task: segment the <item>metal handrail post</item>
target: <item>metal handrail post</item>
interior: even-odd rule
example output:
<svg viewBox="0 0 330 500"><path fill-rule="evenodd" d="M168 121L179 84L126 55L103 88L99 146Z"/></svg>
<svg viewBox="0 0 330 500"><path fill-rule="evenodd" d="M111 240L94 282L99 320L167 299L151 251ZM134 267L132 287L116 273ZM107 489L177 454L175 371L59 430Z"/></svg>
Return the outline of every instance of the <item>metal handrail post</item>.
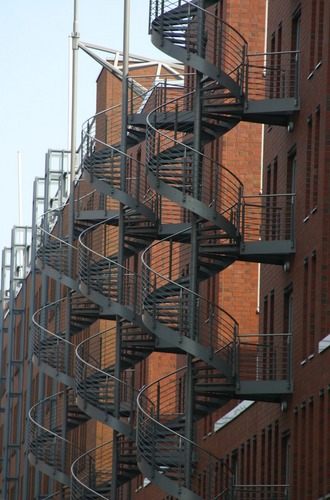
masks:
<svg viewBox="0 0 330 500"><path fill-rule="evenodd" d="M245 95L244 104L246 110L248 107L248 103L249 85L249 59L247 55L245 65Z"/></svg>
<svg viewBox="0 0 330 500"><path fill-rule="evenodd" d="M295 57L295 74L294 93L295 105L298 105L299 80L298 76L299 72L299 55L300 55L299 51L297 51Z"/></svg>
<svg viewBox="0 0 330 500"><path fill-rule="evenodd" d="M244 246L245 238L245 225L246 209L246 205L245 200L241 195L241 187L240 189L238 205L238 218L237 225L241 233L241 242Z"/></svg>
<svg viewBox="0 0 330 500"><path fill-rule="evenodd" d="M290 332L287 339L288 349L288 360L287 377L288 389L292 388L291 387L292 371L292 335Z"/></svg>
<svg viewBox="0 0 330 500"><path fill-rule="evenodd" d="M234 358L233 363L233 370L232 375L234 376L232 377L236 379L236 388L239 388L240 384L240 340L237 334L237 328L235 325L234 332L234 347L233 354Z"/></svg>
<svg viewBox="0 0 330 500"><path fill-rule="evenodd" d="M294 231L295 233L294 214L295 200L294 193L291 197L291 228L290 235L291 243L291 247L294 248Z"/></svg>

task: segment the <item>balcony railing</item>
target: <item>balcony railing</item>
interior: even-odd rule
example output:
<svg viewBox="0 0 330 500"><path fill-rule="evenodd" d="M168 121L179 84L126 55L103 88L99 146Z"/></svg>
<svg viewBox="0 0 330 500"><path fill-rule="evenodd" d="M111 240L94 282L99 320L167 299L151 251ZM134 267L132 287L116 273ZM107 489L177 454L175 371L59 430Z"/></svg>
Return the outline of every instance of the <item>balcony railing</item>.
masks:
<svg viewBox="0 0 330 500"><path fill-rule="evenodd" d="M241 484L243 485L236 484L234 487L234 493L233 500L289 500L289 493L290 487L288 484L278 485L267 484L251 485Z"/></svg>
<svg viewBox="0 0 330 500"><path fill-rule="evenodd" d="M255 196L244 196L242 202L242 242L257 241L271 241L290 240L293 244L294 238L294 218L295 196L294 192L286 194L275 194Z"/></svg>
<svg viewBox="0 0 330 500"><path fill-rule="evenodd" d="M246 59L245 66L246 70L245 87L245 103L248 107L248 102L256 100L281 99L294 98L298 104L298 89L299 51L285 51L281 52L276 52L249 54Z"/></svg>
<svg viewBox="0 0 330 500"><path fill-rule="evenodd" d="M238 340L237 363L237 384L241 381L265 381L269 382L282 381L287 381L289 387L291 383L291 339L292 335L289 333L282 333L280 334L239 335Z"/></svg>

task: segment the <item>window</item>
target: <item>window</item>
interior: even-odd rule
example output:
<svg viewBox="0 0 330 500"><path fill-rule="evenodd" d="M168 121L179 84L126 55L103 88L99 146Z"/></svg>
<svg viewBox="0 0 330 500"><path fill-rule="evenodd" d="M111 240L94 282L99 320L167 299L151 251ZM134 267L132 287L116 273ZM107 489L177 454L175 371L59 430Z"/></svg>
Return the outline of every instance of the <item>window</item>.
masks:
<svg viewBox="0 0 330 500"><path fill-rule="evenodd" d="M282 434L281 455L281 480L282 484L286 485L290 485L290 458L291 452L290 437L290 433L291 432L287 431ZM289 494L290 488L288 488L287 495L284 497L289 500Z"/></svg>
<svg viewBox="0 0 330 500"><path fill-rule="evenodd" d="M278 159L279 158L275 157L273 163L267 166L266 179L266 220L267 222L265 232L265 240L271 240L278 239L280 227L279 226L279 213L277 209L277 198L278 168Z"/></svg>
<svg viewBox="0 0 330 500"><path fill-rule="evenodd" d="M318 194L319 188L318 184L319 178L319 162L320 150L319 152L320 144L320 107L318 106L316 110L316 115L314 135L314 150L313 173L313 189L312 196L313 194L312 205L312 211L316 211L318 203Z"/></svg>
<svg viewBox="0 0 330 500"><path fill-rule="evenodd" d="M265 336L267 334L268 330L268 297L267 295L264 299L263 316L263 328L262 332Z"/></svg>
<svg viewBox="0 0 330 500"><path fill-rule="evenodd" d="M267 442L268 440L267 447L267 484L272 484L272 448L273 442L272 444L273 439L272 432L272 427L273 426L269 425L267 435Z"/></svg>
<svg viewBox="0 0 330 500"><path fill-rule="evenodd" d="M300 5L293 14L292 19L292 29L291 42L292 50L300 50L301 42L301 8Z"/></svg>
<svg viewBox="0 0 330 500"><path fill-rule="evenodd" d="M277 420L275 421L274 436L274 474L273 478L274 484L278 484L279 482L279 421Z"/></svg>
<svg viewBox="0 0 330 500"><path fill-rule="evenodd" d="M266 440L265 429L262 430L261 443L261 461L260 466L261 476L261 484L265 484L265 478L266 458Z"/></svg>
<svg viewBox="0 0 330 500"><path fill-rule="evenodd" d="M307 140L306 159L305 182L305 221L309 220L309 215L311 210L310 208L311 186L311 179L312 157L312 132L313 122L312 115L309 115L307 122L308 126L307 131Z"/></svg>
<svg viewBox="0 0 330 500"><path fill-rule="evenodd" d="M252 456L252 484L257 484L257 435L254 435L253 439Z"/></svg>
<svg viewBox="0 0 330 500"><path fill-rule="evenodd" d="M316 278L317 274L316 265L316 250L312 252L311 267L311 279L310 302L310 327L309 350L310 355L314 354L315 348L315 341L316 319Z"/></svg>
<svg viewBox="0 0 330 500"><path fill-rule="evenodd" d="M307 496L312 497L314 492L313 485L313 472L314 450L314 403L312 395L309 399L308 432L308 460L307 483Z"/></svg>
<svg viewBox="0 0 330 500"><path fill-rule="evenodd" d="M281 368L282 370L282 379L289 378L290 372L291 360L290 355L290 351L288 351L288 338L290 342L293 328L293 291L292 284L284 290L284 318L283 331L288 334L289 338L283 336L282 344L283 360Z"/></svg>
<svg viewBox="0 0 330 500"><path fill-rule="evenodd" d="M238 481L239 481L238 470L238 451L237 449L233 451L231 459L231 469L234 476L234 480L235 484L239 484Z"/></svg>
<svg viewBox="0 0 330 500"><path fill-rule="evenodd" d="M316 16L317 0L312 0L312 5L311 16L310 23L311 21L310 30L310 68L309 79L313 74L313 73L315 66L315 49L316 27Z"/></svg>
<svg viewBox="0 0 330 500"><path fill-rule="evenodd" d="M320 0L319 5L318 26L318 33L317 54L317 63L316 68L318 68L322 62L323 52L323 48L324 26L324 0Z"/></svg>
<svg viewBox="0 0 330 500"><path fill-rule="evenodd" d="M309 49L310 51L309 57L310 65L310 71L307 79L311 79L314 74L314 70L319 68L322 64L323 50L324 26L324 0L312 0L311 6L310 29L310 45Z"/></svg>
<svg viewBox="0 0 330 500"><path fill-rule="evenodd" d="M302 329L302 350L301 357L303 361L306 360L307 354L307 347L308 325L308 306L309 284L309 261L307 256L304 261L303 282L303 298L302 311L303 319L302 317L303 322Z"/></svg>
<svg viewBox="0 0 330 500"><path fill-rule="evenodd" d="M296 87L299 81L299 55L301 43L301 8L299 7L294 13L292 19L291 47L291 49L293 52L291 62L291 80L290 85L291 89L290 96L292 93L295 97L298 89Z"/></svg>
<svg viewBox="0 0 330 500"><path fill-rule="evenodd" d="M318 498L322 497L324 490L325 464L324 465L325 456L325 447L324 432L325 428L324 423L325 425L324 411L325 407L324 402L324 391L322 388L319 393L320 398L319 399L319 405L318 428L318 466L319 470L318 481Z"/></svg>
<svg viewBox="0 0 330 500"><path fill-rule="evenodd" d="M281 98L286 96L284 95L285 85L283 85L284 81L282 81L283 74L281 69L282 65L281 57L282 55L282 23L280 23L278 29L277 45L276 66L277 71L276 78L276 98Z"/></svg>
<svg viewBox="0 0 330 500"><path fill-rule="evenodd" d="M300 479L299 483L300 489L300 496L298 493L298 498L303 498L305 494L306 480L306 439L306 401L301 402L300 431L300 451L298 460L300 460Z"/></svg>
<svg viewBox="0 0 330 500"><path fill-rule="evenodd" d="M286 185L288 195L289 194L295 195L296 187L296 164L297 160L296 153L296 147L294 146L289 152L288 156L287 165L287 180ZM285 231L286 239L293 239L293 235L291 229L293 226L294 211L293 210L293 200L291 196L288 196L286 204L286 215L284 223L285 225Z"/></svg>

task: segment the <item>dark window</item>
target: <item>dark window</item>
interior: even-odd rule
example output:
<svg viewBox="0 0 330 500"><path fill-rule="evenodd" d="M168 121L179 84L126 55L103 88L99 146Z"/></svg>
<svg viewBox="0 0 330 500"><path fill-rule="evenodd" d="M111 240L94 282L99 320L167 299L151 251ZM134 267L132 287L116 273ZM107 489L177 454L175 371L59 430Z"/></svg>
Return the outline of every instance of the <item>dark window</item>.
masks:
<svg viewBox="0 0 330 500"><path fill-rule="evenodd" d="M312 252L311 267L311 272L310 307L310 327L309 350L309 354L313 354L315 349L315 345L316 313L316 278L317 274L316 267L316 251Z"/></svg>
<svg viewBox="0 0 330 500"><path fill-rule="evenodd" d="M311 196L311 178L312 156L312 130L313 124L312 115L308 116L307 141L306 160L306 164L305 195L305 216L308 217L311 210L310 206Z"/></svg>
<svg viewBox="0 0 330 500"><path fill-rule="evenodd" d="M308 306L309 284L309 261L306 257L304 261L303 282L303 305L302 303L303 311L303 316L302 321L303 319L302 332L302 352L301 354L302 360L305 360L307 356L307 347L308 325Z"/></svg>
<svg viewBox="0 0 330 500"><path fill-rule="evenodd" d="M324 390L320 390L319 407L318 430L318 459L319 463L318 468L319 466L318 485L318 498L322 497L324 490L325 466L325 445L324 432L325 428L324 407L325 409L324 400Z"/></svg>
<svg viewBox="0 0 330 500"><path fill-rule="evenodd" d="M316 30L316 18L317 0L312 0L311 10L310 27L310 75L312 75L315 67L315 52Z"/></svg>
<svg viewBox="0 0 330 500"><path fill-rule="evenodd" d="M294 13L292 19L291 47L291 49L294 53L292 55L291 64L290 95L296 96L298 81L299 83L299 64L301 40L301 11L300 6Z"/></svg>
<svg viewBox="0 0 330 500"><path fill-rule="evenodd" d="M318 34L317 55L317 67L322 62L323 52L323 48L324 28L324 0L320 0L319 5L318 26Z"/></svg>
<svg viewBox="0 0 330 500"><path fill-rule="evenodd" d="M311 397L309 401L308 429L308 461L307 484L307 497L312 498L314 493L313 486L313 472L314 450L314 408L313 397Z"/></svg>
<svg viewBox="0 0 330 500"><path fill-rule="evenodd" d="M293 195L292 197L290 196L287 197L286 208L286 214L284 223L285 227L285 231L286 239L291 239L292 237L293 218L294 218L293 206L294 197L296 189L296 162L297 160L296 155L296 151L295 146L291 151L288 156L287 165L287 193Z"/></svg>
<svg viewBox="0 0 330 500"><path fill-rule="evenodd" d="M319 162L320 150L319 152L320 144L320 109L318 106L317 108L314 135L314 150L313 173L313 201L312 199L313 210L316 210L318 202L319 180Z"/></svg>
<svg viewBox="0 0 330 500"><path fill-rule="evenodd" d="M291 454L290 435L289 431L282 434L281 453L281 481L283 485L290 485L290 456ZM289 486L288 488L287 495L285 498L289 498ZM295 414L295 418L298 419L297 414ZM296 427L294 427L296 434L297 430ZM295 473L296 475L296 470Z"/></svg>

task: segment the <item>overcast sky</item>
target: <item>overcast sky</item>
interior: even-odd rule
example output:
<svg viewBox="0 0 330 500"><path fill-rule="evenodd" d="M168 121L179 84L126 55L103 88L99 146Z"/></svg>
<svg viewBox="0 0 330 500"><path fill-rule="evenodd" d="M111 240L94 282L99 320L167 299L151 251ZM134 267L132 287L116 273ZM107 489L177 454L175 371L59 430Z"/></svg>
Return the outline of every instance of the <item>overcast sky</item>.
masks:
<svg viewBox="0 0 330 500"><path fill-rule="evenodd" d="M69 38L73 28L73 12L74 0L1 0L0 29L0 63L1 67L0 94L1 117L0 122L1 151L0 158L1 171L0 194L0 250L11 245L11 228L19 223L18 182L18 151L20 151L22 166L23 225L31 225L33 181L37 177L43 177L45 153L50 149L68 149L68 96ZM122 50L123 40L122 28L124 0L79 0L78 21L81 41ZM148 31L149 0L131 0L130 53L160 59L167 59L150 42ZM83 52L79 50L78 111L78 130L84 120L95 113L95 82L101 67Z"/></svg>

